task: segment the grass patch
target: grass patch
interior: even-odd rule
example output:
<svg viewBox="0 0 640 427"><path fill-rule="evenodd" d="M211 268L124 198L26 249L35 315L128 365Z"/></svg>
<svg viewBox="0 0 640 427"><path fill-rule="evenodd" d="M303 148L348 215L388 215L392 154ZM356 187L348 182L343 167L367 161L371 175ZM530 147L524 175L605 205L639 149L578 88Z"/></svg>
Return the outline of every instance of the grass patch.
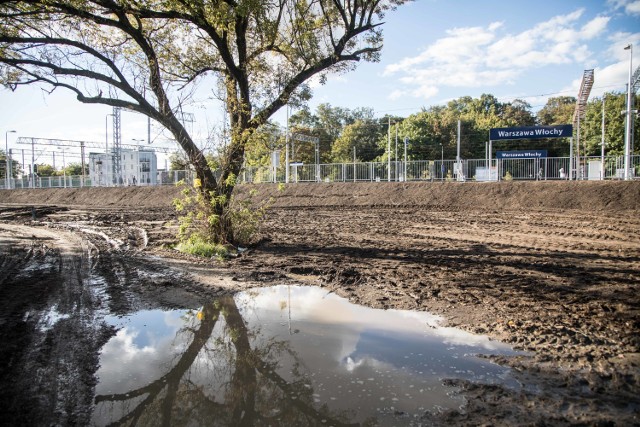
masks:
<svg viewBox="0 0 640 427"><path fill-rule="evenodd" d="M185 241L180 243L176 246L176 250L185 253L198 256L209 258L215 257L221 259L228 257L229 253L227 248L222 245L211 243L197 236L193 236Z"/></svg>

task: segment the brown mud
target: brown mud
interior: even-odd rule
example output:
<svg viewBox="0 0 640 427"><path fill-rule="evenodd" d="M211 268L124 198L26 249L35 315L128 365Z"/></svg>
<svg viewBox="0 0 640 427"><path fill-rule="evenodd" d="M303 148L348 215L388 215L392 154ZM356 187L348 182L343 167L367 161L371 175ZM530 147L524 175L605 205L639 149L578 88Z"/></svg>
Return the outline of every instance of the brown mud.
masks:
<svg viewBox="0 0 640 427"><path fill-rule="evenodd" d="M110 310L124 312L150 299L167 305L184 303L193 295L223 295L256 286L291 283L320 285L356 303L373 307L424 310L445 316L447 324L502 340L531 353L529 357L501 358L495 361L512 367L523 386L518 392L495 385L457 382L468 403L463 410L424 415L422 423L440 425L640 425L640 182L508 182L495 184L407 183L288 185L283 191L274 185L256 186L260 200L273 199L255 245L226 262L198 259L176 253L168 246L175 241L176 219L170 200L179 194L175 188L71 189L0 192L0 340L11 345L0 351L3 367L13 364L21 346L41 336L26 315L60 292L53 283L20 284L20 271L77 267L60 275L73 276L92 268L102 270ZM62 423L85 420L97 350L112 332L105 325L93 327L88 345L95 350L85 357L76 356L77 375L89 390L68 397L57 403ZM80 290L60 300L72 301L75 312L68 317L84 327L68 325L68 336L87 331L87 324L78 321L105 303L94 300L84 301ZM2 369L2 402L11 400L7 387L25 387L10 369ZM59 261L74 251L90 254L87 266ZM43 360L28 361L19 366L45 368L57 359L54 347ZM238 190L238 197L248 197L248 186ZM23 409L13 407L4 414L22 414ZM47 390L30 390L35 399ZM88 308L79 315L78 304ZM135 299L122 297L135 292Z"/></svg>

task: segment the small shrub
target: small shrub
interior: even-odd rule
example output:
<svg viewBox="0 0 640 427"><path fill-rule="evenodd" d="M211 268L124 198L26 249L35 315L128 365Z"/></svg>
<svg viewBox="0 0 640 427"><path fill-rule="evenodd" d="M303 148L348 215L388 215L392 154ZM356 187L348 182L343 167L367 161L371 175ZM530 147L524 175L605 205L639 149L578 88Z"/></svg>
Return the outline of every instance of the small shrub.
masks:
<svg viewBox="0 0 640 427"><path fill-rule="evenodd" d="M228 249L221 245L209 242L204 238L198 235L192 235L190 238L180 242L176 247L177 250L181 252L193 255L210 258L215 257L220 259L228 257Z"/></svg>
<svg viewBox="0 0 640 427"><path fill-rule="evenodd" d="M211 194L210 202L207 202L198 188L188 186L183 183L182 198L176 198L173 202L176 210L180 215L178 219L179 225L177 250L199 256L224 258L228 256L228 250L217 242L225 244L231 243L242 246L247 246L253 242L258 231L261 222L272 199L259 203L253 203L253 198L258 192L252 188L244 200L239 200L233 196L229 202L225 196L215 196ZM220 236L214 236L212 232L221 221L231 225L231 242L221 241ZM215 207L226 206L221 217L215 213ZM228 180L230 184L235 183ZM235 176L229 179L234 180Z"/></svg>
<svg viewBox="0 0 640 427"><path fill-rule="evenodd" d="M504 174L503 180L508 181L514 180L513 179L513 178L510 172L508 171Z"/></svg>

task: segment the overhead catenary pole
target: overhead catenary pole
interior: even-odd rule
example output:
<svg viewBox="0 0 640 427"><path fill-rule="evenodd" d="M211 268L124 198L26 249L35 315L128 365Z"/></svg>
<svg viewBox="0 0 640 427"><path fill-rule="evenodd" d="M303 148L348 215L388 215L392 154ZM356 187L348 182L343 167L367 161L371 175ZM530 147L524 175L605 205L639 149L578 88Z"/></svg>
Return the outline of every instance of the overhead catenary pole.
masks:
<svg viewBox="0 0 640 427"><path fill-rule="evenodd" d="M627 90L627 97L626 120L625 133L624 156L624 179L627 180L631 178L629 175L630 163L631 129L632 125L631 102L633 89L632 82L632 76L633 72L632 65L632 60L633 48L631 43L623 49L630 51L629 62L629 72Z"/></svg>
<svg viewBox="0 0 640 427"><path fill-rule="evenodd" d="M492 180L491 167L492 169L492 140L490 139L488 143L488 165L489 175L489 179ZM496 178L497 180L497 175Z"/></svg>
<svg viewBox="0 0 640 427"><path fill-rule="evenodd" d="M398 161L398 127L396 122L395 127L395 158L394 156L395 164L395 179L397 182L399 178Z"/></svg>
<svg viewBox="0 0 640 427"><path fill-rule="evenodd" d="M31 188L35 188L35 155L34 153L35 149L34 144L35 146L35 142L34 138L31 138L32 155L31 162L31 168L30 172L31 176Z"/></svg>
<svg viewBox="0 0 640 427"><path fill-rule="evenodd" d="M82 178L80 184L81 187L84 187L84 181L86 173L85 168L85 146L84 142L81 142L81 160Z"/></svg>
<svg viewBox="0 0 640 427"><path fill-rule="evenodd" d="M404 140L404 158L403 177L403 181L406 182L407 182L407 153L408 137L405 137Z"/></svg>
<svg viewBox="0 0 640 427"><path fill-rule="evenodd" d="M573 137L571 137L570 140L570 145L569 164L569 180L573 180L574 163L573 152Z"/></svg>
<svg viewBox="0 0 640 427"><path fill-rule="evenodd" d="M462 168L460 163L461 159L460 159L461 137L461 120L458 120L457 125L457 144L456 165L456 177L459 181L460 178Z"/></svg>
<svg viewBox="0 0 640 427"><path fill-rule="evenodd" d="M354 145L353 150L353 170L354 168L353 176L353 180L355 184L356 180L356 148Z"/></svg>
<svg viewBox="0 0 640 427"><path fill-rule="evenodd" d="M108 118L109 116L113 116L113 114L107 114L105 117L105 154L108 154Z"/></svg>
<svg viewBox="0 0 640 427"><path fill-rule="evenodd" d="M286 109L286 118L285 141L285 183L289 183L290 178L289 173L290 164L289 153L289 107L287 104Z"/></svg>
<svg viewBox="0 0 640 427"><path fill-rule="evenodd" d="M601 181L605 179L605 95L607 94L603 94L602 101L602 111L601 134L601 169L600 173L601 177Z"/></svg>
<svg viewBox="0 0 640 427"><path fill-rule="evenodd" d="M580 180L582 177L580 151L580 116L579 114L577 120L576 143L576 179Z"/></svg>
<svg viewBox="0 0 640 427"><path fill-rule="evenodd" d="M5 152L5 161L6 165L5 172L5 189L9 189L10 187L10 183L11 167L9 159L8 138L8 133L16 133L16 131L14 130L10 130L5 132L5 145L6 143Z"/></svg>
<svg viewBox="0 0 640 427"><path fill-rule="evenodd" d="M388 144L387 151L388 163L387 168L388 182L392 181L391 180L391 134L390 129L391 123L390 116L388 116Z"/></svg>

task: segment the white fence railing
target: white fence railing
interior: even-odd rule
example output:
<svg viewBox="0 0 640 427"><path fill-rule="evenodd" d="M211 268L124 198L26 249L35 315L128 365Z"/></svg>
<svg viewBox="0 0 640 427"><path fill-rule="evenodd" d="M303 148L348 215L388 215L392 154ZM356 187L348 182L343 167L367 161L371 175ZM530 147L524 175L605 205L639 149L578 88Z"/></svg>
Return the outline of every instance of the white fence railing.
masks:
<svg viewBox="0 0 640 427"><path fill-rule="evenodd" d="M425 160L402 162L382 162L294 165L290 166L289 175L290 182L353 182L368 181L372 182L393 181L488 181L511 180L551 180L574 179L581 180L622 179L624 175L624 158L620 156L605 157L603 169L600 157L581 158L580 166L576 160L572 172L569 157L532 159L482 159L462 160L458 166L456 160ZM242 182L264 183L269 182L285 182L285 167L246 167L240 177ZM632 156L629 177L640 177L640 156Z"/></svg>
<svg viewBox="0 0 640 427"><path fill-rule="evenodd" d="M462 160L459 166L455 160L423 160L403 162L369 162L328 164L290 165L289 182L295 183L308 182L375 182L394 181L398 182L411 181L481 181L520 180L564 180L568 179L583 180L624 179L624 156L610 156L605 158L603 168L600 157L581 158L580 165L576 161L572 171L569 157L530 159L481 159ZM111 176L102 176L93 180L88 177L74 176L33 177L29 176L9 180L7 188L7 179L0 179L0 189L41 188L68 188L136 185L141 186L173 185L182 180L189 182L193 181L194 173L188 170L184 171L159 171L156 177L145 182L132 182L124 181L120 183ZM239 183L275 183L286 182L286 173L284 167L246 167L240 172ZM640 177L640 156L631 156L629 176L635 179Z"/></svg>

